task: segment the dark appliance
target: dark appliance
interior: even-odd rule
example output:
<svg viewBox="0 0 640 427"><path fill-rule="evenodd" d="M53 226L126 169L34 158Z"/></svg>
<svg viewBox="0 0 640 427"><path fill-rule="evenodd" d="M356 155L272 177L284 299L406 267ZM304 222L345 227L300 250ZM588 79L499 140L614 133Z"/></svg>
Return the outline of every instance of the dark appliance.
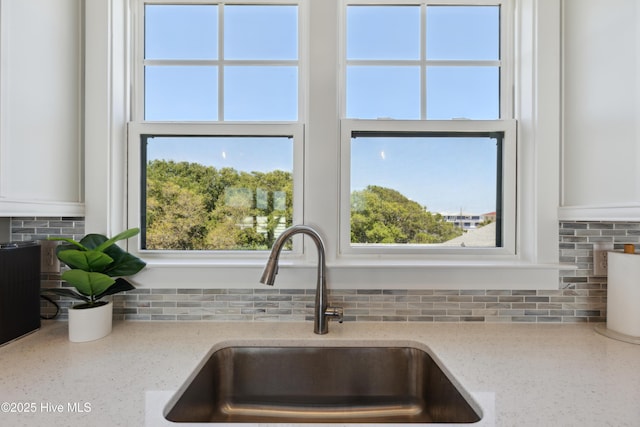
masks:
<svg viewBox="0 0 640 427"><path fill-rule="evenodd" d="M40 253L40 245L36 242L31 241L27 242L0 243L0 345L4 344L40 328Z"/></svg>

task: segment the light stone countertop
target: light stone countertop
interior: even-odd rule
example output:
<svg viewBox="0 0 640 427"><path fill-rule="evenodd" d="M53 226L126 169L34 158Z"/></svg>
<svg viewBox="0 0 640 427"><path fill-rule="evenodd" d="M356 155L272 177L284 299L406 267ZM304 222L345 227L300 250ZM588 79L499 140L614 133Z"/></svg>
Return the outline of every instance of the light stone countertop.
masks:
<svg viewBox="0 0 640 427"><path fill-rule="evenodd" d="M310 342L334 341L347 344L354 341L415 341L427 345L465 389L472 393L491 393L495 397L495 426L640 426L640 346L612 340L594 332L592 324L495 324L363 323L330 324L330 333L324 336L314 335L312 323L259 323L115 322L112 334L101 340L85 343L68 342L66 322L47 321L39 331L0 348L0 401L3 405L0 420L1 426L145 426L145 397L150 391L176 391L214 344L224 341L253 340L280 342L295 340ZM7 403L18 413L6 412Z"/></svg>

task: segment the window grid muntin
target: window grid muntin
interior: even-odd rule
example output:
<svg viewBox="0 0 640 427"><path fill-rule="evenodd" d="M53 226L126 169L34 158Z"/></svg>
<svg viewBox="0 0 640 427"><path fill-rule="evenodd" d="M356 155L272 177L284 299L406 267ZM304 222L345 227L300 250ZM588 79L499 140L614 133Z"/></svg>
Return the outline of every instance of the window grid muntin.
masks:
<svg viewBox="0 0 640 427"><path fill-rule="evenodd" d="M512 30L512 3L508 0L442 0L438 1L426 0L408 0L401 2L402 6L415 6L420 7L420 60L351 60L347 58L346 40L347 30L346 10L350 6L398 6L389 0L343 0L341 57L343 66L341 72L342 87L341 106L341 119L347 119L358 120L358 117L347 117L347 94L346 75L348 66L419 66L421 82L420 91L420 120L427 120L426 101L427 94L426 79L426 71L428 66L450 66L463 67L467 66L498 67L499 72L498 115L495 120L512 118L513 110L511 54L511 42L508 36ZM499 33L498 60L427 60L426 45L426 32L427 10L428 6L499 6Z"/></svg>
<svg viewBox="0 0 640 427"><path fill-rule="evenodd" d="M302 45L303 41L301 24L303 15L301 0L236 0L232 2L204 0L191 0L187 1L175 0L139 0L137 12L138 17L134 24L134 36L136 48L136 64L140 64L134 74L134 84L137 88L133 101L133 120L147 121L145 117L145 70L147 66L166 66L171 65L194 66L214 66L218 68L218 100L218 119L211 122L229 122L224 119L224 75L226 66L294 66L298 68L297 96L297 122L302 122L304 117L303 99L304 74L301 68L304 49ZM224 58L224 5L273 6L297 6L297 60L232 60ZM218 38L218 59L171 59L145 59L145 5L210 5L218 7ZM149 120L155 122L170 121L172 120ZM252 121L243 119L242 123L252 123ZM198 119L193 122L204 122ZM282 123L287 120L277 120Z"/></svg>

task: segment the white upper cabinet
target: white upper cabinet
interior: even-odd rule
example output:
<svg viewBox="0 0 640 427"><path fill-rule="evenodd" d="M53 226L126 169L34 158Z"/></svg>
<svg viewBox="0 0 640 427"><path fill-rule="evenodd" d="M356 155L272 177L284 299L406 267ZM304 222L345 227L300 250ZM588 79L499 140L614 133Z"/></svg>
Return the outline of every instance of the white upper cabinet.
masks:
<svg viewBox="0 0 640 427"><path fill-rule="evenodd" d="M563 78L562 193L560 220L640 220L640 3L636 0L565 0L563 15Z"/></svg>
<svg viewBox="0 0 640 427"><path fill-rule="evenodd" d="M82 0L5 0L0 3L0 60L0 216L19 216L42 215L59 216L80 215L84 213L82 190L82 92L83 83L82 62Z"/></svg>

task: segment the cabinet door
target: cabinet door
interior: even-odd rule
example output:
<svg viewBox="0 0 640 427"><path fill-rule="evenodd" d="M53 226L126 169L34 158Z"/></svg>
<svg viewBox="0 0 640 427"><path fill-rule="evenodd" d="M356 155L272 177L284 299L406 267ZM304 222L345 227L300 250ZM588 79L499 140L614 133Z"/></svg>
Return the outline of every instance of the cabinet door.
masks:
<svg viewBox="0 0 640 427"><path fill-rule="evenodd" d="M597 0L565 0L563 18L563 146L561 219L578 220L637 219L640 214L640 169L639 156L640 128L638 121L640 110L640 10L637 0L617 0L616 6Z"/></svg>
<svg viewBox="0 0 640 427"><path fill-rule="evenodd" d="M82 215L81 171L82 158L81 135L82 77L81 0L12 0L0 2L0 37L1 43L0 94L1 98L0 125L0 216L31 215Z"/></svg>

